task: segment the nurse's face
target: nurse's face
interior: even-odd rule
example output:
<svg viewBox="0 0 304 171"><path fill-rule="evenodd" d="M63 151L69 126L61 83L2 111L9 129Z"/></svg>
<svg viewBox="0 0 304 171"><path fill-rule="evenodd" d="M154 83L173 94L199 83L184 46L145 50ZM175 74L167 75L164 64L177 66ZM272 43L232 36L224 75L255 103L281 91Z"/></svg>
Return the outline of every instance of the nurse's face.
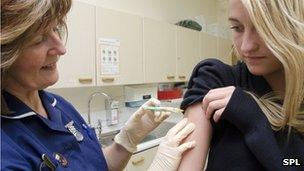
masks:
<svg viewBox="0 0 304 171"><path fill-rule="evenodd" d="M238 52L241 56L243 60L246 64L250 72L255 75L267 76L268 75L274 73L278 71L282 71L283 67L279 61L267 47L264 41L260 37L257 32L249 16L248 12L240 0L229 0L229 20L231 27L234 44Z"/></svg>
<svg viewBox="0 0 304 171"><path fill-rule="evenodd" d="M43 34L39 34L35 35L33 39L29 40L28 44L21 53L15 62L8 70L6 78L10 79L9 84L15 84L15 86L28 90L37 90L45 88L57 82L58 78L58 74L56 65L60 55L65 54L66 50L58 34L55 29Z"/></svg>

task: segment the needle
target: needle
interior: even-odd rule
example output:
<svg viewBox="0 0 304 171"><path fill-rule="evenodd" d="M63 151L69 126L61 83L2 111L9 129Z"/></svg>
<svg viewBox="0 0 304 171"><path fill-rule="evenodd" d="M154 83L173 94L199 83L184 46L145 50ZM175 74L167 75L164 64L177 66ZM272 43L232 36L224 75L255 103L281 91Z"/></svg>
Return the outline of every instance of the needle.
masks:
<svg viewBox="0 0 304 171"><path fill-rule="evenodd" d="M146 106L142 108L146 110L161 111L168 111L176 113L181 113L184 111L178 108L170 107L166 107L152 106Z"/></svg>

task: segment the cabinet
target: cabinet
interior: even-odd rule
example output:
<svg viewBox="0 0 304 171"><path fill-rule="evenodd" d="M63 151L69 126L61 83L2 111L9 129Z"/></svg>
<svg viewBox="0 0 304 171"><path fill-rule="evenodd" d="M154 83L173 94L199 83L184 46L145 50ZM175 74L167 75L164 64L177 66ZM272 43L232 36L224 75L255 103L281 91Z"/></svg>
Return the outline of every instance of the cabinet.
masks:
<svg viewBox="0 0 304 171"><path fill-rule="evenodd" d="M194 66L200 61L205 58L216 57L230 64L231 59L227 57L231 48L231 41L186 28L164 22L146 18L139 16L108 9L77 1L75 1L70 12L67 17L68 35L66 46L67 53L61 57L58 64L59 76L59 81L50 88L78 87L91 86L119 85L148 83L171 82L188 81ZM106 74L102 73L102 46L100 42L101 39L115 40L119 43L118 47L119 57L118 72L113 74Z"/></svg>
<svg viewBox="0 0 304 171"><path fill-rule="evenodd" d="M96 65L97 85L107 85L130 84L134 84L143 83L143 60L142 53L143 55L142 41L143 37L142 18L139 16L134 15L103 8L101 7L96 7L96 60ZM119 47L119 73L114 75L105 75L101 73L101 46L98 41L103 38L112 39L116 40L120 43Z"/></svg>
<svg viewBox="0 0 304 171"><path fill-rule="evenodd" d="M152 19L144 18L143 23L143 28L144 26L143 32L144 62L144 66L145 82L147 83L164 82L168 82L175 81L176 69L176 34L177 26L165 22L157 21Z"/></svg>
<svg viewBox="0 0 304 171"><path fill-rule="evenodd" d="M200 53L199 54L200 41L199 34L200 32L193 30L181 27L178 27L177 32L177 58L176 67L177 71L176 72L176 77L177 75L176 81L188 81L193 69L197 63L201 60Z"/></svg>
<svg viewBox="0 0 304 171"><path fill-rule="evenodd" d="M167 82L188 81L192 71L194 67L201 59L199 54L200 40L198 31L193 30L154 20L145 18L143 24L144 22L144 61L145 81L146 83L155 82Z"/></svg>
<svg viewBox="0 0 304 171"><path fill-rule="evenodd" d="M68 37L67 36L66 48L67 52L65 55L61 56L58 64L59 78L58 82L50 88L76 87L91 86L95 85L96 81L95 76L95 16L95 6L85 3L75 1L67 17Z"/></svg>
<svg viewBox="0 0 304 171"><path fill-rule="evenodd" d="M201 32L200 35L200 40L201 44L200 47L200 51L202 58L202 59L211 58L216 58L228 64L231 64L232 58L231 60L230 54L232 46L232 41L228 39L226 39L211 35L207 34L208 33Z"/></svg>
<svg viewBox="0 0 304 171"><path fill-rule="evenodd" d="M218 44L217 42L217 47L218 55L219 59L226 63L231 65L232 63L231 50L232 52L232 41L228 39L223 39L225 38L218 37L217 40Z"/></svg>
<svg viewBox="0 0 304 171"><path fill-rule="evenodd" d="M201 32L200 35L200 43L201 41L200 47L202 59L213 58L218 58L217 49L217 37L212 35L210 35L204 32Z"/></svg>
<svg viewBox="0 0 304 171"><path fill-rule="evenodd" d="M133 155L129 161L125 169L127 171L143 171L148 169L154 158L156 154L158 146L157 146L144 151Z"/></svg>

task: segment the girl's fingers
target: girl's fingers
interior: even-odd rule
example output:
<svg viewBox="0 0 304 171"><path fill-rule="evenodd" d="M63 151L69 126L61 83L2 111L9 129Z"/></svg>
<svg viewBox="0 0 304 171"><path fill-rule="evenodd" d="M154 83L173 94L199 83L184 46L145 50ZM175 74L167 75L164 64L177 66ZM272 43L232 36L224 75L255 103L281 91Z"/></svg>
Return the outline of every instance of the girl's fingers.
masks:
<svg viewBox="0 0 304 171"><path fill-rule="evenodd" d="M222 108L218 110L214 113L213 118L215 122L218 122L219 121L222 114L225 108Z"/></svg>
<svg viewBox="0 0 304 171"><path fill-rule="evenodd" d="M206 112L205 110L206 118L209 119L212 117L212 116L214 112L215 111L219 109L224 108L227 104L226 99L218 99L220 100L211 101L208 106Z"/></svg>
<svg viewBox="0 0 304 171"><path fill-rule="evenodd" d="M202 102L202 107L205 112L206 112L207 109L210 103L210 102L225 98L225 92L224 92L217 91L217 89L212 89L214 90L210 90L205 96Z"/></svg>

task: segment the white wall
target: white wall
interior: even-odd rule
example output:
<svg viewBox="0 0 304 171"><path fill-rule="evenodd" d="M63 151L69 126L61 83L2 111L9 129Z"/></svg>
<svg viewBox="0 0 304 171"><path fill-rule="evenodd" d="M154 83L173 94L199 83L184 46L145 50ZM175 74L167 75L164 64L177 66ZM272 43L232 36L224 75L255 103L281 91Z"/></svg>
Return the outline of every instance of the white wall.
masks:
<svg viewBox="0 0 304 171"><path fill-rule="evenodd" d="M218 6L217 15L217 20L220 25L227 26L229 25L228 18L228 0L217 0L217 8Z"/></svg>
<svg viewBox="0 0 304 171"><path fill-rule="evenodd" d="M216 22L217 18L217 0L77 0L80 1L85 2L96 5L101 6L108 8L126 12L158 20L166 21L170 23L175 23L181 20L191 18L202 15L205 19L207 23L212 23Z"/></svg>

